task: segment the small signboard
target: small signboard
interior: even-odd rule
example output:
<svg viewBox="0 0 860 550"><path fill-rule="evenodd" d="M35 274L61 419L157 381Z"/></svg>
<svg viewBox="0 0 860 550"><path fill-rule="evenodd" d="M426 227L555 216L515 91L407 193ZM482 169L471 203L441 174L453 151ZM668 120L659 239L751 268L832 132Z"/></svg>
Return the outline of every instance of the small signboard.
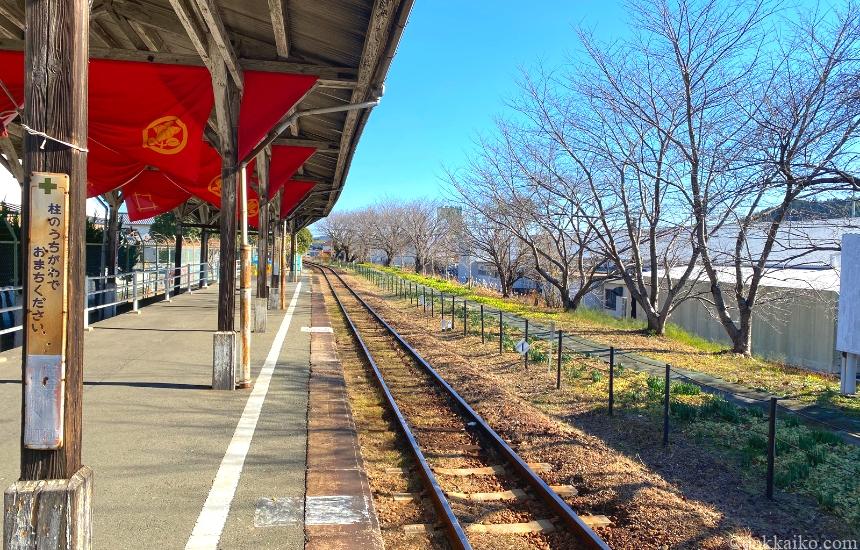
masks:
<svg viewBox="0 0 860 550"><path fill-rule="evenodd" d="M441 322L441 328L442 332L452 330L452 320L442 319Z"/></svg>
<svg viewBox="0 0 860 550"><path fill-rule="evenodd" d="M515 344L515 349L519 354L524 355L529 351L530 347L529 343L524 339L522 339Z"/></svg>
<svg viewBox="0 0 860 550"><path fill-rule="evenodd" d="M63 416L64 404L66 327L68 312L68 204L69 179L67 174L32 173L29 188L29 225L27 259L27 281L25 329L26 333L26 364L24 376L25 392L24 446L33 449L59 449L63 443Z"/></svg>

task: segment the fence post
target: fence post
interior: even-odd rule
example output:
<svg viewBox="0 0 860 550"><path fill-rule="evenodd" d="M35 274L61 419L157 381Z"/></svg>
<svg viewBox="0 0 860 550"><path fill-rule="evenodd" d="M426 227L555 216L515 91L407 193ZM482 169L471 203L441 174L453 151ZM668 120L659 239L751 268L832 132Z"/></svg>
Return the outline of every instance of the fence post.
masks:
<svg viewBox="0 0 860 550"><path fill-rule="evenodd" d="M665 369L664 394L663 413L663 446L666 447L669 443L669 423L670 401L670 366L667 362Z"/></svg>
<svg viewBox="0 0 860 550"><path fill-rule="evenodd" d="M164 279L165 287L165 301L170 303L170 288L169 288L171 283L170 278L170 269L168 268L165 272L165 281Z"/></svg>
<svg viewBox="0 0 860 550"><path fill-rule="evenodd" d="M444 320L444 312L445 314L444 307L445 303L444 298L444 293L440 292L440 296L441 314L441 318L443 322Z"/></svg>
<svg viewBox="0 0 860 550"><path fill-rule="evenodd" d="M431 288L431 317L435 316L435 293L434 289Z"/></svg>
<svg viewBox="0 0 860 550"><path fill-rule="evenodd" d="M132 298L133 296L132 305L132 311L139 314L139 304L137 288L138 282L138 271L132 271Z"/></svg>
<svg viewBox="0 0 860 550"><path fill-rule="evenodd" d="M186 267L187 289L189 294L192 294L191 271L190 268L191 268L191 264L190 263L186 265Z"/></svg>
<svg viewBox="0 0 860 550"><path fill-rule="evenodd" d="M455 314L455 295L452 295L451 308L451 327L452 333L454 328Z"/></svg>
<svg viewBox="0 0 860 550"><path fill-rule="evenodd" d="M503 314L501 309L499 309L499 353L502 354L503 352Z"/></svg>
<svg viewBox="0 0 860 550"><path fill-rule="evenodd" d="M484 307L482 303L480 306L481 329L481 339L483 345L485 342L484 319Z"/></svg>
<svg viewBox="0 0 860 550"><path fill-rule="evenodd" d="M423 311L426 315L426 286L422 286L422 299Z"/></svg>
<svg viewBox="0 0 860 550"><path fill-rule="evenodd" d="M525 320L524 337L524 341L528 346L529 323L528 317ZM529 361L528 356L528 350L524 355L524 366L525 370L528 370Z"/></svg>
<svg viewBox="0 0 860 550"><path fill-rule="evenodd" d="M468 323L467 312L467 302L464 298L463 305L463 335L466 336L467 334Z"/></svg>
<svg viewBox="0 0 860 550"><path fill-rule="evenodd" d="M615 355L615 351L614 347L610 347L609 364L609 400L608 404L609 408L609 415L613 417L614 411L614 371Z"/></svg>
<svg viewBox="0 0 860 550"><path fill-rule="evenodd" d="M558 343L557 364L556 390L561 389L561 376L562 364L563 334L562 330L558 330Z"/></svg>
<svg viewBox="0 0 860 550"><path fill-rule="evenodd" d="M776 423L777 401L777 397L771 397L769 405L769 422L768 445L767 468L766 495L768 499L773 500L774 482L775 457L776 451Z"/></svg>

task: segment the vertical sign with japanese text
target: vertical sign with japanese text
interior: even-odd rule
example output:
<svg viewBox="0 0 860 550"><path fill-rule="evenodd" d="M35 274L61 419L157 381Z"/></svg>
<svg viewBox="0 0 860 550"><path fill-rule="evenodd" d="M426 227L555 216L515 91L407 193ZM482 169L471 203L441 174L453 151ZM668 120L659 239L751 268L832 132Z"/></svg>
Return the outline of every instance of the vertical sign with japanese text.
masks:
<svg viewBox="0 0 860 550"><path fill-rule="evenodd" d="M25 328L26 341L24 447L34 449L57 449L63 446L63 427L66 327L68 315L68 233L69 176L65 174L35 172L31 175L29 189L29 227L27 257L28 269Z"/></svg>

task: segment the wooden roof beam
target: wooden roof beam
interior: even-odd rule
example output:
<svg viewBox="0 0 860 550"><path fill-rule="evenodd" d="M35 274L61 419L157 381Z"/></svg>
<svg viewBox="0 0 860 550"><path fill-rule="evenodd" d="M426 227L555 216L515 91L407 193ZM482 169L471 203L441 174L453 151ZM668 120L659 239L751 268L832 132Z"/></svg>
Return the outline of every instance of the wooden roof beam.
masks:
<svg viewBox="0 0 860 550"><path fill-rule="evenodd" d="M288 58L290 54L289 19L288 6L288 0L268 0L273 30L278 56L282 58Z"/></svg>
<svg viewBox="0 0 860 550"><path fill-rule="evenodd" d="M224 25L217 6L214 0L195 0L198 8L204 20L230 75L240 92L243 88L243 74L241 65L231 42L230 37Z"/></svg>
<svg viewBox="0 0 860 550"><path fill-rule="evenodd" d="M203 63L211 72L212 68L212 63L210 59L205 37L202 30L198 28L197 24L190 9L185 0L169 0L172 7L182 25L185 29L187 35ZM91 57L95 52L91 48ZM111 51L105 52L109 55Z"/></svg>
<svg viewBox="0 0 860 550"><path fill-rule="evenodd" d="M239 58L240 67L246 70L256 70L274 72L313 75L321 78L316 87L330 87L353 88L356 84L356 69L348 67L330 66L263 59ZM201 55L166 52L151 52L118 48L90 48L90 58L175 64L197 66L209 66L210 60L205 48L205 36L201 31L197 31L201 43L204 47ZM23 51L24 42L18 39L0 39L0 50L12 50ZM169 0L180 3L184 0Z"/></svg>
<svg viewBox="0 0 860 550"><path fill-rule="evenodd" d="M339 152L338 144L328 141L299 138L278 138L272 143L275 145L279 145L301 147L312 147L321 152Z"/></svg>

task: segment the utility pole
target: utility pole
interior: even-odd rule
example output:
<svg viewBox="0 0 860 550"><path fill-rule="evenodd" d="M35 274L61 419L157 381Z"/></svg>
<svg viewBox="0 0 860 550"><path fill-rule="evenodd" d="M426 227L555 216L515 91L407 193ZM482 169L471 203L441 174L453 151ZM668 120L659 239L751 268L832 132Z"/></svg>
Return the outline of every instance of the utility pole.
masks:
<svg viewBox="0 0 860 550"><path fill-rule="evenodd" d="M4 502L4 548L91 549L92 471L81 463L81 443L83 376L83 314L85 303L85 239L87 160L87 111L89 5L86 0L30 0L25 3L25 102L23 119L29 127L50 137L25 134L23 170L25 177L22 199L23 294L26 298L22 361L21 479L6 490Z"/></svg>

